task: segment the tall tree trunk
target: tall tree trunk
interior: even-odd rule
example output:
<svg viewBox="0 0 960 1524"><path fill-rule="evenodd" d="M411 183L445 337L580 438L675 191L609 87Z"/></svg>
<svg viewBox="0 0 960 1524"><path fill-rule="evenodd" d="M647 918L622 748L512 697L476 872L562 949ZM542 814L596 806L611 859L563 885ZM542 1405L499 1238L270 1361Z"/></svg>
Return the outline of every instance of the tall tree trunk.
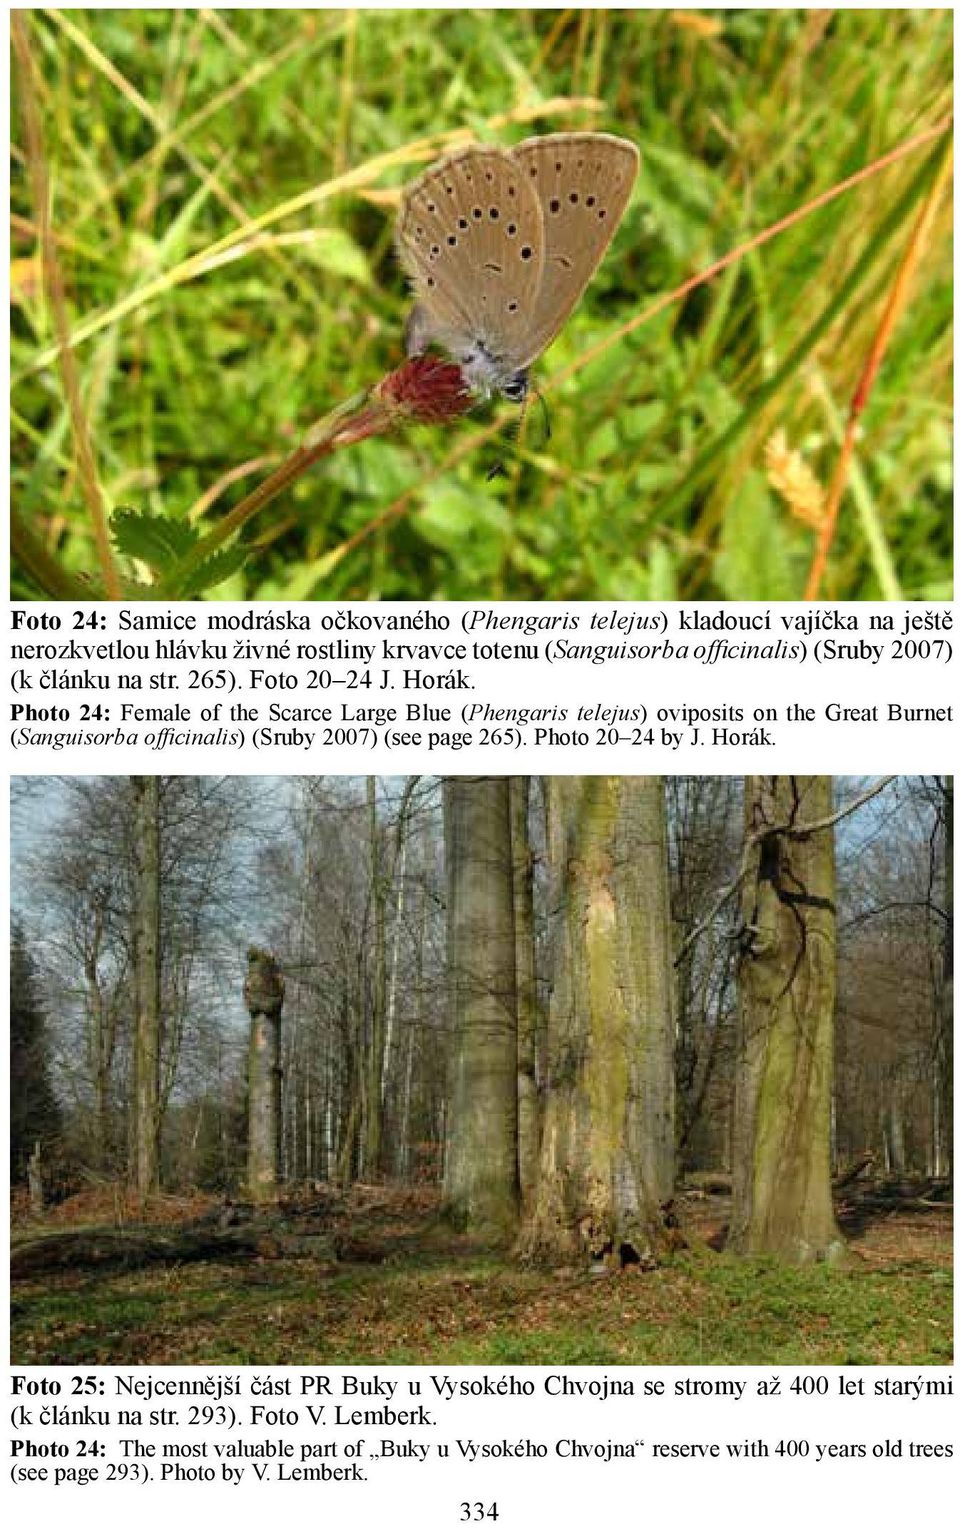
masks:
<svg viewBox="0 0 960 1524"><path fill-rule="evenodd" d="M366 1057L364 1101L364 1139L363 1152L365 1172L372 1175L379 1170L382 1142L383 1104L382 1090L387 993L386 924L386 885L376 797L376 778L371 776L367 778L367 806L370 884L373 938L373 967L370 1009L370 1037Z"/></svg>
<svg viewBox="0 0 960 1524"><path fill-rule="evenodd" d="M112 1163L112 1100L111 1089L112 1071L115 1054L116 1017L105 999L100 976L99 963L103 929L103 914L97 906L89 945L84 956L85 997L89 1059L88 1064L92 1075L94 1096L94 1120L93 1161L95 1170L106 1172Z"/></svg>
<svg viewBox="0 0 960 1524"><path fill-rule="evenodd" d="M160 860L159 777L137 775L131 779L135 803L135 839L136 861L134 968L136 1022L134 1045L134 1183L141 1200L157 1188L159 1180L161 994L160 908L161 897Z"/></svg>
<svg viewBox="0 0 960 1524"><path fill-rule="evenodd" d="M393 872L397 885L389 972L385 1000L384 1039L380 1080L380 1102L381 1110L380 1171L385 1171L387 1160L384 1132L391 1070L394 1054L397 1019L400 949L407 884L406 866L407 862L409 815L419 776L413 776L407 780L397 814L395 829L394 866ZM397 1144L395 1138L392 1142L392 1157L396 1168Z"/></svg>
<svg viewBox="0 0 960 1524"><path fill-rule="evenodd" d="M674 1078L675 1014L663 787L659 777L563 777L550 780L549 825L552 889L553 988L547 1027L547 1080L539 1177L534 1211L523 1233L523 1249L532 1255L653 1263L657 1255L662 1200L671 1194L674 1169Z"/></svg>
<svg viewBox="0 0 960 1524"><path fill-rule="evenodd" d="M411 1179L411 1122L414 1056L418 1045L422 1056L425 1051L424 948L426 929L426 891L422 882L417 897L414 948L414 1013L412 1022L408 1022L406 1034L406 1053L399 1130L399 1159L398 1172L401 1179Z"/></svg>
<svg viewBox="0 0 960 1524"><path fill-rule="evenodd" d="M338 1090L335 1178L340 1189L346 1189L356 1177L361 1132L363 1089L366 1082L361 1049L363 960L361 956L344 987L340 1004L339 1019L340 1068Z"/></svg>
<svg viewBox="0 0 960 1524"><path fill-rule="evenodd" d="M247 953L248 968L244 986L244 999L251 1021L248 1078L248 1134L247 1183L250 1196L258 1203L275 1200L279 1190L281 1137L281 1066L280 1062L281 1016L284 992L284 982L276 958L252 946Z"/></svg>
<svg viewBox="0 0 960 1524"><path fill-rule="evenodd" d="M939 1117L937 1144L938 1167L953 1175L953 1068L954 1048L953 1005L953 927L954 815L953 800L954 780L951 774L942 779L943 801L944 863L943 874L944 922L942 948L942 967L937 996L938 1041L935 1061L938 1072L937 1096Z"/></svg>
<svg viewBox="0 0 960 1524"><path fill-rule="evenodd" d="M745 877L742 895L744 944L740 972L740 1026L736 1079L732 1209L729 1248L740 1254L770 1253L794 1262L837 1257L843 1249L833 1213L830 1182L830 1121L836 969L835 865L832 827L807 828L829 819L833 808L830 778L798 776L753 776L745 780Z"/></svg>
<svg viewBox="0 0 960 1524"><path fill-rule="evenodd" d="M538 1016L534 932L533 881L533 859L529 838L529 795L531 780L527 775L510 778L511 833L513 858L518 1042L518 1159L521 1199L526 1204L532 1200L537 1175L539 1155L539 1101L537 1085L537 1050Z"/></svg>
<svg viewBox="0 0 960 1524"><path fill-rule="evenodd" d="M314 1127L313 1104L311 1081L311 1075L308 1069L304 1079L304 1173L307 1180L311 1181L315 1178L314 1149Z"/></svg>
<svg viewBox="0 0 960 1524"><path fill-rule="evenodd" d="M454 779L445 776L442 780L442 813L445 913L446 992L448 1016L446 1024L446 1078L441 1102L440 1139L442 1154L441 1179L446 1180L450 1174L450 1153L451 1135L448 1099L454 1094L458 1073L457 1015L459 1004L457 985L458 969L455 936L458 845L456 834Z"/></svg>
<svg viewBox="0 0 960 1524"><path fill-rule="evenodd" d="M897 1067L888 1071L886 1085L886 1099L885 1130L887 1141L887 1154L889 1161L889 1172L899 1177L905 1175L907 1168L903 1110L903 1076Z"/></svg>
<svg viewBox="0 0 960 1524"><path fill-rule="evenodd" d="M508 778L465 777L445 779L449 835L454 857L449 867L454 1032L444 1202L448 1215L462 1229L501 1241L514 1232L518 1215L517 1130L517 1043L515 949L509 784Z"/></svg>

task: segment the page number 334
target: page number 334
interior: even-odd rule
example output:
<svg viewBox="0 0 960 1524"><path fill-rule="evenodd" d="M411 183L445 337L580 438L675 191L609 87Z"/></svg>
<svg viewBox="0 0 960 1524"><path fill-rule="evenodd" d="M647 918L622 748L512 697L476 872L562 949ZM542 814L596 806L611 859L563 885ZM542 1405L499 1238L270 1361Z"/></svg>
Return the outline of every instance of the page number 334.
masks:
<svg viewBox="0 0 960 1524"><path fill-rule="evenodd" d="M499 1518L498 1503L462 1502L459 1506L459 1520L464 1524L482 1524L482 1521L490 1520L495 1521Z"/></svg>

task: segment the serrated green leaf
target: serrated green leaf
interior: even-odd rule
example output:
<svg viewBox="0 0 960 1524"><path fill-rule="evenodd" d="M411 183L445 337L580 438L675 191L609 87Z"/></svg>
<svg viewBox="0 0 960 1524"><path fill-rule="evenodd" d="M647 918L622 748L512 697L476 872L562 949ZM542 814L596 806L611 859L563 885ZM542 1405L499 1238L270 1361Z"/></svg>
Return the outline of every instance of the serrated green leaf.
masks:
<svg viewBox="0 0 960 1524"><path fill-rule="evenodd" d="M187 552L198 541L198 533L188 522L133 509L121 509L112 515L111 527L114 544L119 552L145 563L158 572L171 572Z"/></svg>
<svg viewBox="0 0 960 1524"><path fill-rule="evenodd" d="M213 553L201 566L194 569L177 590L177 596L181 598L194 598L233 575L245 562L250 553L250 547L241 544Z"/></svg>

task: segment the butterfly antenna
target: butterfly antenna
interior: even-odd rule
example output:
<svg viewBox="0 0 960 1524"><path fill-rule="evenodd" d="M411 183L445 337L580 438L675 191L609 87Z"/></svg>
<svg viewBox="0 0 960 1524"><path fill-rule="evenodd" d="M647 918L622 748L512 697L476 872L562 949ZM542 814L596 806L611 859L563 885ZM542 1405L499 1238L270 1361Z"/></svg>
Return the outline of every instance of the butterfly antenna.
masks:
<svg viewBox="0 0 960 1524"><path fill-rule="evenodd" d="M505 426L502 432L504 438L512 444L515 444L519 438L523 421L523 414L517 417L511 418Z"/></svg>
<svg viewBox="0 0 960 1524"><path fill-rule="evenodd" d="M505 441L510 444L515 444L519 436L524 416L522 412L519 417L511 418L502 431L502 435ZM485 475L488 482L502 476L506 476L505 464L502 458L498 458L489 469Z"/></svg>

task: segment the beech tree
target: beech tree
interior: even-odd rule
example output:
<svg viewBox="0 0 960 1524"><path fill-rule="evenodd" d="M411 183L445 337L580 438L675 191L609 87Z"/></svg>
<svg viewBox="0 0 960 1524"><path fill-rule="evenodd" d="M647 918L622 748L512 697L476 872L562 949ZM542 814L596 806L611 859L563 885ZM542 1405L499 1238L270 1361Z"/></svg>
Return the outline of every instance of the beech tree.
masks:
<svg viewBox="0 0 960 1524"><path fill-rule="evenodd" d="M838 854L841 942L838 985L834 1146L834 1170L870 1152L878 1171L943 1176L951 1169L952 1083L952 828L952 791L949 778L901 778L885 795L886 829L866 833L862 844Z"/></svg>
<svg viewBox="0 0 960 1524"><path fill-rule="evenodd" d="M60 1132L60 1110L51 1084L45 1010L35 964L28 948L22 926L16 922L12 925L10 955L10 1029L11 1051L10 1094L10 1162L12 1179L21 1180L26 1176L31 1153L38 1144L44 1149Z"/></svg>
<svg viewBox="0 0 960 1524"><path fill-rule="evenodd" d="M446 1213L460 1228L495 1239L509 1239L517 1226L519 1203L517 1140L517 1022L513 859L511 839L509 778L468 777L444 779L448 861L450 995L453 1007L453 1023L449 1115L443 1193Z"/></svg>
<svg viewBox="0 0 960 1524"><path fill-rule="evenodd" d="M931 953L933 1012L931 1052L931 1166L934 1173L953 1174L953 1068L954 1048L953 971L953 822L953 776L945 775L926 780L925 793L933 804L935 821L930 848L927 901L925 907Z"/></svg>
<svg viewBox="0 0 960 1524"><path fill-rule="evenodd" d="M73 1149L85 1165L103 1176L125 1173L136 1190L151 1191L163 1171L163 1120L172 1096L180 1095L188 1069L190 1086L203 1083L200 1071L219 1046L211 1037L231 975L224 958L223 981L217 993L224 937L235 915L234 876L224 870L242 813L247 781L196 778L131 778L63 779L48 833L34 819L31 876L35 923L43 925L52 1035L57 1045L57 1075ZM141 1105L146 1128L139 1127ZM138 1158L141 1140L147 1155Z"/></svg>
<svg viewBox="0 0 960 1524"><path fill-rule="evenodd" d="M531 780L527 777L512 777L510 782L511 838L513 859L518 1051L517 1077L518 1093L518 1164L521 1195L525 1205L530 1203L535 1188L539 1158L540 1122L537 1077L537 1051L539 1016L536 973L534 916L534 877L529 822Z"/></svg>
<svg viewBox="0 0 960 1524"><path fill-rule="evenodd" d="M59 1005L78 998L82 1009L79 1063L61 1065L76 1098L89 1094L90 1105L77 1105L89 1143L85 1150L89 1165L103 1176L115 1172L127 1154L124 1059L130 1013L130 966L132 943L126 867L101 848L96 819L101 801L86 797L77 826L60 834L55 858L42 875L48 903L57 916L56 958ZM115 836L115 816L111 821L111 834Z"/></svg>
<svg viewBox="0 0 960 1524"><path fill-rule="evenodd" d="M935 1162L938 1167L942 1163L953 1178L954 1025L953 879L954 867L953 835L954 821L954 781L952 776L944 776L940 781L943 802L942 829L944 843L943 866L943 924L941 928L941 946L936 1055L939 1106L935 1110Z"/></svg>
<svg viewBox="0 0 960 1524"><path fill-rule="evenodd" d="M382 1086L386 1030L387 982L387 881L385 871L383 833L377 810L377 779L371 775L366 781L367 824L368 828L370 926L373 963L369 997L370 1028L366 1051L363 1100L365 1122L363 1159L366 1173L376 1173L380 1163L383 1119Z"/></svg>
<svg viewBox="0 0 960 1524"><path fill-rule="evenodd" d="M550 911L553 978L547 1025L546 1083L539 1178L534 1207L523 1235L523 1248L530 1255L656 1262L662 1203L671 1194L674 1172L674 1096L673 1055L675 1018L663 786L659 777L565 777L550 779L548 837L552 886Z"/></svg>
<svg viewBox="0 0 960 1524"><path fill-rule="evenodd" d="M672 915L677 942L677 1030L676 1053L678 1174L710 1165L730 1168L732 1096L730 1057L736 1002L735 895L724 897L723 890L735 873L742 838L741 780L732 777L680 776L666 779Z"/></svg>
<svg viewBox="0 0 960 1524"><path fill-rule="evenodd" d="M283 1128L282 1173L285 1180L332 1177L345 1186L358 1177L373 1179L416 1167L409 1129L421 1129L434 1145L443 1126L437 1102L443 1093L444 1032L437 1030L443 1013L441 985L439 780L401 780L366 780L317 778L298 781L282 832L272 833L260 859L261 878L269 887L257 932L279 952L288 984L283 1027Z"/></svg>
<svg viewBox="0 0 960 1524"><path fill-rule="evenodd" d="M371 922L373 963L370 994L370 1030L365 1069L364 1111L365 1115L364 1173L375 1177L385 1165L384 1114L391 1063L395 1053L397 985L403 907L407 886L405 877L408 817L418 777L408 778L395 817L390 855L386 849L387 831L378 816L376 778L368 778L366 794L368 830ZM392 889L396 900L389 959L387 944L388 903Z"/></svg>
<svg viewBox="0 0 960 1524"><path fill-rule="evenodd" d="M752 776L745 780L745 841L742 892L742 950L740 966L740 1030L736 1074L732 1212L728 1247L739 1254L770 1253L798 1262L837 1257L843 1251L831 1197L831 1114L834 1014L836 991L836 911L831 779L824 776Z"/></svg>
<svg viewBox="0 0 960 1524"><path fill-rule="evenodd" d="M141 1197L155 1190L159 1182L159 1157L161 1110L160 1055L161 1048L160 837L160 779L154 775L133 777L135 860L133 959L135 1012L133 1146L133 1180Z"/></svg>

